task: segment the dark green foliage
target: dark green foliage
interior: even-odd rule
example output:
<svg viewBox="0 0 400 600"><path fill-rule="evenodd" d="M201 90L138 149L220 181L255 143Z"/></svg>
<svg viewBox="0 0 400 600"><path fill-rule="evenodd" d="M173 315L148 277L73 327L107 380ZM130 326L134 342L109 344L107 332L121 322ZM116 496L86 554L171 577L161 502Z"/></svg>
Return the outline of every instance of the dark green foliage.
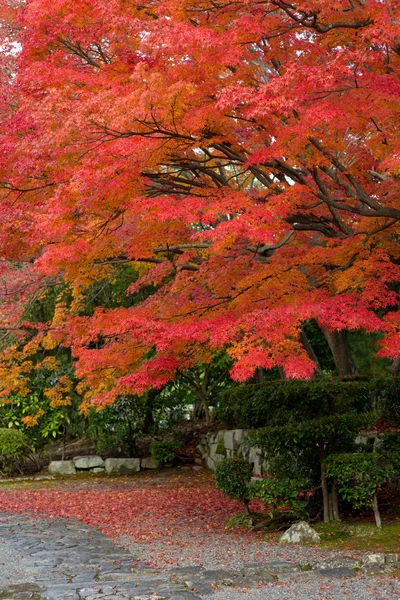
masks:
<svg viewBox="0 0 400 600"><path fill-rule="evenodd" d="M115 456L138 456L138 443L143 434L154 428L153 410L154 406L153 398L149 393L142 396L122 396L113 404L100 411L92 409L88 417L89 424L87 429L87 433L94 443L99 454L107 454Z"/></svg>
<svg viewBox="0 0 400 600"><path fill-rule="evenodd" d="M25 451L27 445L27 441L26 437L23 432L17 429L9 428L0 428L0 455L9 458L17 458L23 455Z"/></svg>
<svg viewBox="0 0 400 600"><path fill-rule="evenodd" d="M396 473L400 473L400 431L390 431L385 433L381 436L379 448L379 452L384 458L386 463L390 465Z"/></svg>
<svg viewBox="0 0 400 600"><path fill-rule="evenodd" d="M244 502L247 510L250 497L249 494L249 486L252 475L252 468L246 460L240 458L234 459L228 458L217 464L215 475L216 487L220 489L224 494L231 498Z"/></svg>
<svg viewBox="0 0 400 600"><path fill-rule="evenodd" d="M323 332L314 319L311 319L304 324L304 332L307 337L310 344L317 357L320 368L325 373L336 373L336 368L332 353L326 338Z"/></svg>
<svg viewBox="0 0 400 600"><path fill-rule="evenodd" d="M382 380L373 380L375 387L376 407L380 414L380 418L383 424L387 424L400 427L400 377L399 377Z"/></svg>
<svg viewBox="0 0 400 600"><path fill-rule="evenodd" d="M97 307L108 308L115 308L120 306L129 307L134 305L152 295L157 289L153 286L147 286L143 288L136 293L132 294L127 293L129 286L138 279L138 272L129 264L114 265L113 277L98 281L86 289L85 296L81 313L85 315L92 315L94 311Z"/></svg>
<svg viewBox="0 0 400 600"><path fill-rule="evenodd" d="M271 518L278 512L287 512L295 515L299 517L305 517L307 503L306 498L307 482L295 479L272 477L260 480L251 482L250 487L250 498L259 500L264 503L269 510L269 514Z"/></svg>
<svg viewBox="0 0 400 600"><path fill-rule="evenodd" d="M359 373L371 378L379 378L384 377L389 374L391 362L388 358L380 358L375 355L379 346L379 341L382 337L382 333L370 332L360 330L346 331L348 341L351 349L351 353L354 361L357 366Z"/></svg>
<svg viewBox="0 0 400 600"><path fill-rule="evenodd" d="M217 416L227 427L251 429L273 424L279 425L287 423L291 420L295 423L302 419L323 413L330 414L333 408L335 412L345 412L351 408L357 412L363 412L370 409L375 398L377 389L382 389L386 380L380 380L380 385L366 381L347 381L322 379L317 381L282 380L253 385L245 384L233 387L221 393L217 410Z"/></svg>
<svg viewBox="0 0 400 600"><path fill-rule="evenodd" d="M7 473L13 472L17 468L18 470L18 460L28 451L27 439L23 432L17 429L11 428L0 428L0 470Z"/></svg>
<svg viewBox="0 0 400 600"><path fill-rule="evenodd" d="M382 485L392 473L392 469L383 462L379 462L381 457L375 453L370 453L358 452L332 455L327 458L325 462L326 473L328 477L336 477L339 487L339 493L357 509L365 507L371 507L373 504L373 497Z"/></svg>
<svg viewBox="0 0 400 600"><path fill-rule="evenodd" d="M334 437L339 439L342 443L346 440L349 444L354 440L359 431L374 424L375 416L371 413L346 413L341 415L324 416L319 419L312 419L301 421L297 424L293 423L272 427L268 427L261 429L251 431L247 439L251 446L263 448L271 453L279 452L281 448L291 448L295 447L304 448L317 445L320 440L328 441Z"/></svg>
<svg viewBox="0 0 400 600"><path fill-rule="evenodd" d="M150 452L152 456L156 461L162 465L173 462L176 456L178 450L181 444L177 442L169 441L155 441L150 444Z"/></svg>
<svg viewBox="0 0 400 600"><path fill-rule="evenodd" d="M36 451L40 452L48 442L65 435L75 436L84 434L85 423L83 417L79 414L77 409L80 402L76 395L71 395L71 405L51 406L50 401L42 392L42 391L30 393L26 396L19 396L9 397L5 403L0 403L0 427L8 428L12 427L23 431L30 446ZM23 422L24 417L33 416L39 411L43 411L35 426L26 427Z"/></svg>

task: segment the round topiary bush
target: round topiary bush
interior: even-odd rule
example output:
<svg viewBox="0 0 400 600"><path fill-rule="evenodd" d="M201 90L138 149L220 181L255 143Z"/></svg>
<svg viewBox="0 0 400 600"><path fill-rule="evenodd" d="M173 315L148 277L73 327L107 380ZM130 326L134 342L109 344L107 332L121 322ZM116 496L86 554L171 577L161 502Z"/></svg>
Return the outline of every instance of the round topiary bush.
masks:
<svg viewBox="0 0 400 600"><path fill-rule="evenodd" d="M234 459L228 458L217 464L215 475L216 487L220 489L224 494L231 498L241 501L245 504L246 511L249 512L249 486L252 475L252 467L248 462L241 458L236 458Z"/></svg>

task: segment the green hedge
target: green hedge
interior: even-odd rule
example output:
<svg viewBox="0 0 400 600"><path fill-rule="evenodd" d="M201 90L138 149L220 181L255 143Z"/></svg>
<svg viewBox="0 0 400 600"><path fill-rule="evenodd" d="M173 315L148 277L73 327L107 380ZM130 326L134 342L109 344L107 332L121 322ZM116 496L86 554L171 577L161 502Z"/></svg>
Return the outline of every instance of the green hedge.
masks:
<svg viewBox="0 0 400 600"><path fill-rule="evenodd" d="M273 425L277 426L309 418L313 414L326 414L343 413L348 411L363 412L378 408L386 420L400 425L400 378L368 380L350 380L328 379L304 381L300 380L282 380L269 382L262 384L243 384L229 389L221 393L216 412L217 418L229 428L239 428L250 429Z"/></svg>

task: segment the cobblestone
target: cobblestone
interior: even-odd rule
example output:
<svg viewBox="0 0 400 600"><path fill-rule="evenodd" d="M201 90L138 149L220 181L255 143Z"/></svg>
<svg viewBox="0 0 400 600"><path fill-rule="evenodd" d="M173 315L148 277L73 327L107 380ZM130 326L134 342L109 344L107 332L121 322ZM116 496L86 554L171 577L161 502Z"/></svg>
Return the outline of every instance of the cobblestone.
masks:
<svg viewBox="0 0 400 600"><path fill-rule="evenodd" d="M172 597L196 600L200 597L188 592L186 585L174 582L165 574L158 573L143 563L134 559L128 551L118 546L95 529L85 526L79 521L0 514L0 596L14 600L125 600L139 598L163 599Z"/></svg>
<svg viewBox="0 0 400 600"><path fill-rule="evenodd" d="M281 585L307 586L310 593L318 589L330 589L333 584L339 590L332 598L341 598L344 584L351 587L358 580L361 589L368 590L371 580L369 573L388 574L399 567L397 563L385 564L382 554L363 557L368 567L359 573L364 561L344 557L321 561L312 565L299 561L278 560L261 563L250 563L239 569L207 569L197 564L160 571L146 564L97 530L72 519L48 518L0 513L0 598L12 600L199 600L203 596L221 600L259 600L262 589L268 592L266 597L272 598ZM379 579L388 588L397 587L395 592L381 598L399 598L396 578ZM311 596L295 595L301 600L310 600ZM286 600L286 595L279 599Z"/></svg>

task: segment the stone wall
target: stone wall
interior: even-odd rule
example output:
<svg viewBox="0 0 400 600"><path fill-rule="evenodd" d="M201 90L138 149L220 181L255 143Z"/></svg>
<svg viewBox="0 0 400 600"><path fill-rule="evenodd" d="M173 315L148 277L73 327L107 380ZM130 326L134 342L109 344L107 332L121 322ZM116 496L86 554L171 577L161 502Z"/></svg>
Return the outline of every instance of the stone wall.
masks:
<svg viewBox="0 0 400 600"><path fill-rule="evenodd" d="M205 437L201 439L197 448L206 467L214 471L217 463L222 461L224 458L243 457L252 465L254 474L258 474L268 475L268 464L261 450L257 448L250 448L246 443L248 431L243 429L237 429L235 430L228 430L208 433Z"/></svg>

